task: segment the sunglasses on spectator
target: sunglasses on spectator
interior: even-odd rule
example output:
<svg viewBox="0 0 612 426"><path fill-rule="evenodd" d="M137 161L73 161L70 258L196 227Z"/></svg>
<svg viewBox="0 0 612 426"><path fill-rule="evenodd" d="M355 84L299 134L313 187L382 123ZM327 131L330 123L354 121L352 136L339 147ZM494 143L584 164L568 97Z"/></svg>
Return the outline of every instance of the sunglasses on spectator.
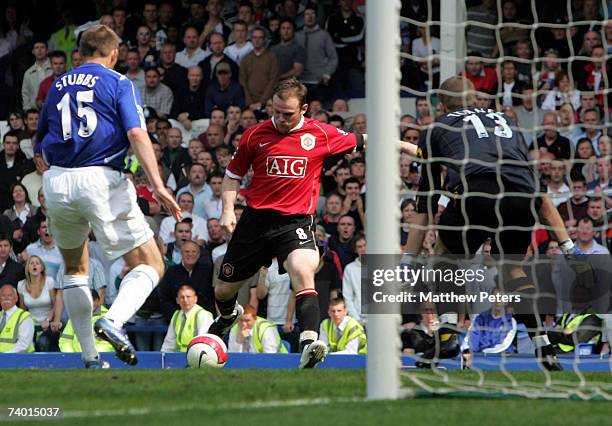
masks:
<svg viewBox="0 0 612 426"><path fill-rule="evenodd" d="M151 34L148 32L138 32L137 35L142 36L147 36Z"/></svg>

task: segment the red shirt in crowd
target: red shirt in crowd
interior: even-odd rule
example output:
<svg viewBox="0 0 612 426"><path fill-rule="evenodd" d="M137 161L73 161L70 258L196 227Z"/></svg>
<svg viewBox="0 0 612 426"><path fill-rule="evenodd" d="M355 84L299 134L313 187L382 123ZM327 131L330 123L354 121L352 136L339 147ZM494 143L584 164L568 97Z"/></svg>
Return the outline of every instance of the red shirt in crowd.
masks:
<svg viewBox="0 0 612 426"><path fill-rule="evenodd" d="M241 179L252 165L254 173L250 184L244 194L247 204L252 208L274 210L286 215L295 214L314 214L319 194L323 161L327 156L352 151L357 146L357 138L355 134L342 131L332 126L313 119L303 118L298 125L287 134L278 133L272 119L249 128L243 135L236 152L225 173L232 178Z"/></svg>
<svg viewBox="0 0 612 426"><path fill-rule="evenodd" d="M496 72L491 68L487 67L483 67L479 75L474 77L472 74L462 71L459 75L464 77L470 80L474 85L476 91L483 91L489 94L494 94L494 89L498 82L498 78Z"/></svg>

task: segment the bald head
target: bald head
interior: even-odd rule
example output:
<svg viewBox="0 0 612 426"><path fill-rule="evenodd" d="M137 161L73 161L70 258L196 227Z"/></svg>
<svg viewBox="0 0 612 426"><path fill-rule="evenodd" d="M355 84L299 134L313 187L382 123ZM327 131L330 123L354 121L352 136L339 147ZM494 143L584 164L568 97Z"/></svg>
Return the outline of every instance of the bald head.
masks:
<svg viewBox="0 0 612 426"><path fill-rule="evenodd" d="M460 76L455 76L444 81L440 87L439 102L449 111L453 111L459 109L473 106L475 102L475 98L474 94L475 90L473 83L469 80Z"/></svg>

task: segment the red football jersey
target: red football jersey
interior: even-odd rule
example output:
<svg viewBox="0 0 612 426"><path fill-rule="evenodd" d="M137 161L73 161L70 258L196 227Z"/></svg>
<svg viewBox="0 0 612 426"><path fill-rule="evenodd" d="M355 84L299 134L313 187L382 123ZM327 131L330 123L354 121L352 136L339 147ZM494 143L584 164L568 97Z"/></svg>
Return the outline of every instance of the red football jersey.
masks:
<svg viewBox="0 0 612 426"><path fill-rule="evenodd" d="M285 135L278 132L272 120L267 120L248 129L241 138L239 146L226 170L228 176L240 180L252 166L254 173L251 182L244 194L248 205L256 209L267 209L274 210L286 215L293 214L314 214L319 194L323 161L327 156L346 152L356 148L357 138L355 134L342 131L332 126L313 119L303 118L297 126Z"/></svg>

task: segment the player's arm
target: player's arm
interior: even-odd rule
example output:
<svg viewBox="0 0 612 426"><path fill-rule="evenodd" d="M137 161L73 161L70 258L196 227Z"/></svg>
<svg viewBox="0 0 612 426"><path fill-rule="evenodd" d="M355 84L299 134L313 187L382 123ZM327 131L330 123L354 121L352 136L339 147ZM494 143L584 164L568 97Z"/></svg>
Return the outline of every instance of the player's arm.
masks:
<svg viewBox="0 0 612 426"><path fill-rule="evenodd" d="M557 242L563 253L570 253L574 249L574 245L567 231L563 220L554 204L550 199L547 194L541 194L542 202L539 213L541 219L546 225L550 226Z"/></svg>
<svg viewBox="0 0 612 426"><path fill-rule="evenodd" d="M235 201L241 186L241 180L231 177L226 174L224 177L222 184L222 203L223 207L221 219L221 223L220 224L225 231L231 234L234 230L236 225L236 218L234 210Z"/></svg>
<svg viewBox="0 0 612 426"><path fill-rule="evenodd" d="M181 221L181 211L173 196L168 192L160 175L154 151L147 132L141 128L130 128L127 133L132 149L149 180L152 186L154 197L163 204L166 209L177 221Z"/></svg>
<svg viewBox="0 0 612 426"><path fill-rule="evenodd" d="M417 157L417 151L418 147L415 144L399 140L397 140L398 148L400 152L407 154L413 157ZM363 147L364 149L368 138L368 134L361 134L363 135L358 135L363 138Z"/></svg>

